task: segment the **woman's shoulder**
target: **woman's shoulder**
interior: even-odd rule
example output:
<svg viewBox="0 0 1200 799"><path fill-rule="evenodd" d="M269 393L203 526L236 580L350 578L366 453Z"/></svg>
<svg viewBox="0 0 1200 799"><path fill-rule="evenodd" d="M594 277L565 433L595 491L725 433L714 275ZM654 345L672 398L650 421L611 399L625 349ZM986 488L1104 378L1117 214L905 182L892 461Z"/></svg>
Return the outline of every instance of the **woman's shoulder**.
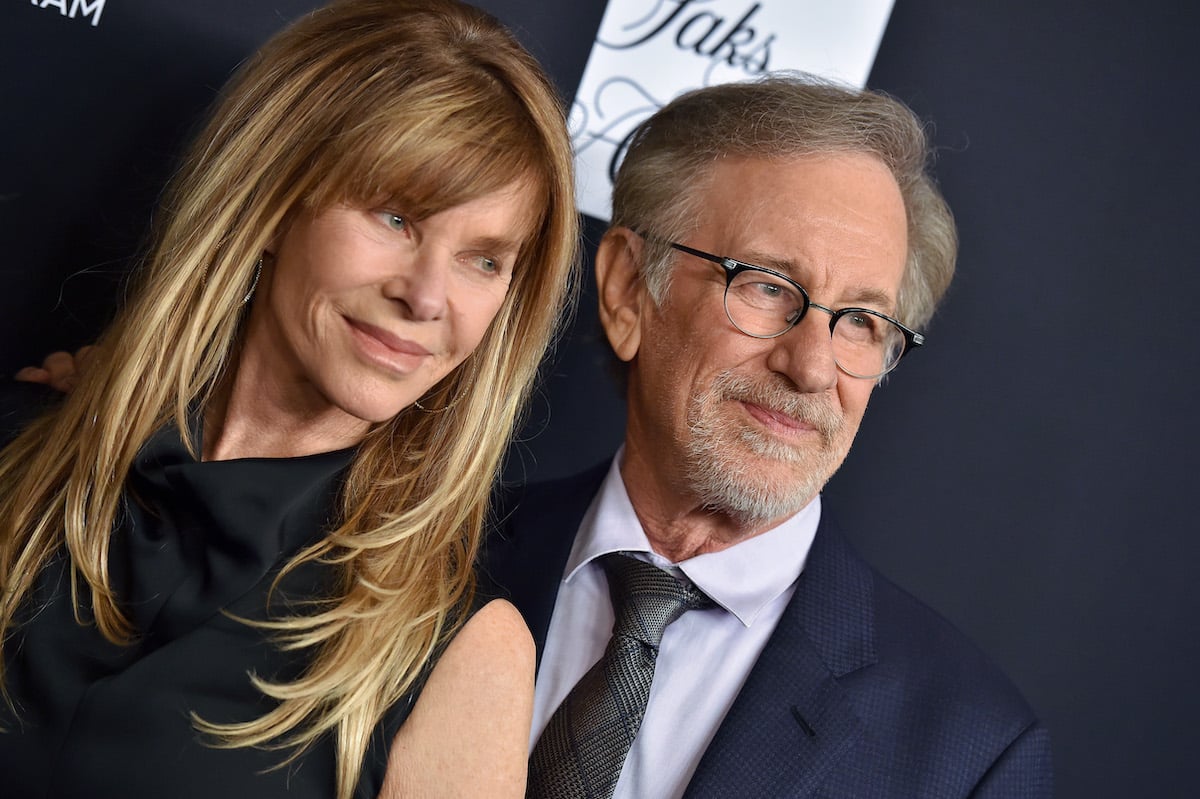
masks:
<svg viewBox="0 0 1200 799"><path fill-rule="evenodd" d="M518 610L506 600L491 600L471 616L447 647L432 671L409 718L393 741L382 797L415 795L426 796L523 796L532 708L535 655L533 640Z"/></svg>
<svg viewBox="0 0 1200 799"><path fill-rule="evenodd" d="M535 656L534 642L524 619L512 603L504 599L492 599L475 612L450 643L438 666L443 664L457 647L456 659L472 660L478 655L484 654L496 659L494 666L499 669L531 667Z"/></svg>
<svg viewBox="0 0 1200 799"><path fill-rule="evenodd" d="M430 704L440 704L443 711L463 710L469 713L468 718L476 718L476 714L491 712L505 717L520 710L526 698L532 696L535 656L534 642L522 616L512 603L503 599L493 599L474 612L447 646L430 674L417 706L428 697Z"/></svg>

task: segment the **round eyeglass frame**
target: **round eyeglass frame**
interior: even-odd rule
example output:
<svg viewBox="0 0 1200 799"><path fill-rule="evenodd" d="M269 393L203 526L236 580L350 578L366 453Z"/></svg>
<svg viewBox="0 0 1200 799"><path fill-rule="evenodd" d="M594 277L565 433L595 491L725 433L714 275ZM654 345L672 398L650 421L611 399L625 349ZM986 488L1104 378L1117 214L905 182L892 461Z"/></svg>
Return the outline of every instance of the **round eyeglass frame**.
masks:
<svg viewBox="0 0 1200 799"><path fill-rule="evenodd" d="M923 345L925 341L924 335L906 326L894 318L869 308L849 307L835 310L812 301L806 289L789 277L779 272L724 256L719 256L672 241L666 241L671 248L721 266L725 276L725 288L723 296L723 306L729 322L741 333L758 339L769 339L778 337L789 331L805 317L810 308L816 308L830 315L829 329L832 338L838 319L853 313L864 313L881 319L895 326L902 334L905 344L900 353L887 368L877 374L865 375L852 372L835 359L840 370L849 376L861 379L879 379L894 370L902 358L912 350ZM738 325L728 308L728 294L730 286L738 275L750 271L764 273L783 281L796 289L804 302L782 330L771 334L758 334L750 332Z"/></svg>

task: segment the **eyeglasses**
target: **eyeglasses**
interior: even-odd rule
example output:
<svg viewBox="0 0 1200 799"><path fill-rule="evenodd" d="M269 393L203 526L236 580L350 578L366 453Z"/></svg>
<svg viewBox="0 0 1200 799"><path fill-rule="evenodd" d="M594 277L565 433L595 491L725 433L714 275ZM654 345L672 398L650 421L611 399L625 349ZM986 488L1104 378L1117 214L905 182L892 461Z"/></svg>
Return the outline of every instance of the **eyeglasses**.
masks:
<svg viewBox="0 0 1200 799"><path fill-rule="evenodd" d="M674 249L719 265L724 271L726 282L724 305L729 321L742 333L757 338L768 339L783 335L802 320L811 307L829 314L833 354L837 366L849 376L866 379L877 379L892 371L906 353L924 343L924 336L886 315L869 309L853 307L836 310L812 302L806 290L786 275L727 257L718 256L674 242L666 242Z"/></svg>

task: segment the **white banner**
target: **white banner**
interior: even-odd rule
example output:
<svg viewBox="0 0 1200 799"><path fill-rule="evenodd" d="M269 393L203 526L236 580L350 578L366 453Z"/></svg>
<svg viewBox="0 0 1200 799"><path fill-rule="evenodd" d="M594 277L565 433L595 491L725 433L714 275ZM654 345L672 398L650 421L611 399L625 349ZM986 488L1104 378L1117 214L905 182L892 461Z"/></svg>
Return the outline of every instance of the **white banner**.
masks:
<svg viewBox="0 0 1200 799"><path fill-rule="evenodd" d="M89 19L92 27L98 26L104 9L105 0L31 0L31 5L38 6L43 9L52 8L58 11L62 16L72 18Z"/></svg>
<svg viewBox="0 0 1200 799"><path fill-rule="evenodd" d="M604 16L571 111L570 121L577 166L577 198L581 211L601 219L609 219L611 180L630 134L643 119L682 92L703 86L749 79L767 72L788 69L801 70L858 86L865 85L894 2L890 0L656 0L609 0Z"/></svg>

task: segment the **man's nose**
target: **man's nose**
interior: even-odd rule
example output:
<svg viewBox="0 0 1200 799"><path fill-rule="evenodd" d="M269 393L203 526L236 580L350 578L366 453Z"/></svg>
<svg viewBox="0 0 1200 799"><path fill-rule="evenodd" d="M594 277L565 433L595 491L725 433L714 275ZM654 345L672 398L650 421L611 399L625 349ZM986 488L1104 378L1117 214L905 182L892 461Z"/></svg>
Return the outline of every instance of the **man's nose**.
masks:
<svg viewBox="0 0 1200 799"><path fill-rule="evenodd" d="M811 308L793 329L771 340L773 345L766 364L774 371L788 378L799 391L806 393L821 393L835 386L838 376L838 370L834 356L828 315L816 308Z"/></svg>
<svg viewBox="0 0 1200 799"><path fill-rule="evenodd" d="M428 321L443 318L447 312L449 274L452 267L444 253L438 252L435 247L419 253L399 266L395 275L384 286L385 295L399 304L407 317L416 321Z"/></svg>

